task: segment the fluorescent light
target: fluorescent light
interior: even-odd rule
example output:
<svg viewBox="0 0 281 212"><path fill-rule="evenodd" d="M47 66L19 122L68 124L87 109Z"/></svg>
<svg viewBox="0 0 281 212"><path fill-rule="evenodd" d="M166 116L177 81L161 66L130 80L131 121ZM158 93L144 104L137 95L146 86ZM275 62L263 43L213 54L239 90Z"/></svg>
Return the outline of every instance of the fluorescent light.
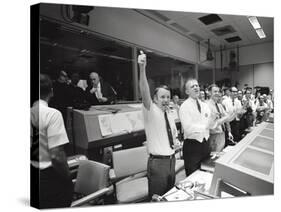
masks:
<svg viewBox="0 0 281 212"><path fill-rule="evenodd" d="M254 29L258 29L262 27L261 26L258 21L257 17L253 16L249 16L248 18Z"/></svg>
<svg viewBox="0 0 281 212"><path fill-rule="evenodd" d="M256 29L256 33L257 33L260 39L267 37L266 36L263 30L264 29L259 28L261 29Z"/></svg>

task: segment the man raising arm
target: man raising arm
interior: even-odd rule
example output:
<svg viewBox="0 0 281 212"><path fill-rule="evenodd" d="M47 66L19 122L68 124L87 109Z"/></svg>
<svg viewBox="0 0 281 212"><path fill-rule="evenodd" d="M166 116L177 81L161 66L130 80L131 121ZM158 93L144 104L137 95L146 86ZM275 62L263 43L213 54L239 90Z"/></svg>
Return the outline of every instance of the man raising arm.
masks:
<svg viewBox="0 0 281 212"><path fill-rule="evenodd" d="M138 58L138 62L140 71L140 82L139 82L143 105L144 126L147 140L147 148L149 155L148 166L147 170L148 174L148 183L149 197L151 198L153 194L162 195L164 194L174 186L175 180L175 156L174 143L176 142L177 132L174 120L169 112L170 92L169 88L164 85L156 88L154 92L153 102L150 95L150 91L146 75L146 55L142 51Z"/></svg>

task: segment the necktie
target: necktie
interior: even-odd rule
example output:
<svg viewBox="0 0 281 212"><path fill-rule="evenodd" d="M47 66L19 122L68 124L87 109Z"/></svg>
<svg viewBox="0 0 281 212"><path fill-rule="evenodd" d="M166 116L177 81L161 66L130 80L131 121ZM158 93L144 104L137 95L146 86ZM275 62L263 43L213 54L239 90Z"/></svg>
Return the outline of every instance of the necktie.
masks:
<svg viewBox="0 0 281 212"><path fill-rule="evenodd" d="M197 98L196 100L197 106L199 112L201 113L201 107L199 102Z"/></svg>
<svg viewBox="0 0 281 212"><path fill-rule="evenodd" d="M220 111L219 107L217 103L215 103L217 111L218 111L220 117L221 119L222 115ZM222 126L222 129L225 133L225 125L224 124L220 125Z"/></svg>
<svg viewBox="0 0 281 212"><path fill-rule="evenodd" d="M167 132L170 146L173 150L173 138L169 122L167 116L167 112L164 112L164 114L166 125Z"/></svg>
<svg viewBox="0 0 281 212"><path fill-rule="evenodd" d="M232 103L234 107L234 99L232 99Z"/></svg>

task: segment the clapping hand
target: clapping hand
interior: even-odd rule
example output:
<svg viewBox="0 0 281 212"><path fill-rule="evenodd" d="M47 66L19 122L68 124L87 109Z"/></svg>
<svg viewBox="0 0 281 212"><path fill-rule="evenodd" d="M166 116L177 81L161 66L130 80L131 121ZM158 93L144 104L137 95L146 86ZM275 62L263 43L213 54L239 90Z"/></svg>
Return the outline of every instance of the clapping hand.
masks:
<svg viewBox="0 0 281 212"><path fill-rule="evenodd" d="M174 143L173 147L177 152L177 150L182 148L182 146L181 142L177 139L176 140Z"/></svg>

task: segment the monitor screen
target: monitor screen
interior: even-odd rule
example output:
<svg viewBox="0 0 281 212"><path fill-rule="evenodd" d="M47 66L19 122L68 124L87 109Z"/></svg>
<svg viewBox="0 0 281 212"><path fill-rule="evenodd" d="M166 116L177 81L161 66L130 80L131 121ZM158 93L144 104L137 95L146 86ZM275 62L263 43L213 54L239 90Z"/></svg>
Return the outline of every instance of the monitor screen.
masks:
<svg viewBox="0 0 281 212"><path fill-rule="evenodd" d="M266 129L270 129L274 130L274 125L272 124L268 124L266 127Z"/></svg>
<svg viewBox="0 0 281 212"><path fill-rule="evenodd" d="M274 143L272 139L264 138L266 137L257 136L251 143L250 145L255 147L267 150L273 152L274 150Z"/></svg>
<svg viewBox="0 0 281 212"><path fill-rule="evenodd" d="M272 138L274 138L274 131L273 130L265 129L260 133L260 135Z"/></svg>
<svg viewBox="0 0 281 212"><path fill-rule="evenodd" d="M273 159L274 159L272 154L270 154L253 149L249 148L246 148L236 159L233 163L249 169L254 171L259 172L266 175L269 175L273 164Z"/></svg>

